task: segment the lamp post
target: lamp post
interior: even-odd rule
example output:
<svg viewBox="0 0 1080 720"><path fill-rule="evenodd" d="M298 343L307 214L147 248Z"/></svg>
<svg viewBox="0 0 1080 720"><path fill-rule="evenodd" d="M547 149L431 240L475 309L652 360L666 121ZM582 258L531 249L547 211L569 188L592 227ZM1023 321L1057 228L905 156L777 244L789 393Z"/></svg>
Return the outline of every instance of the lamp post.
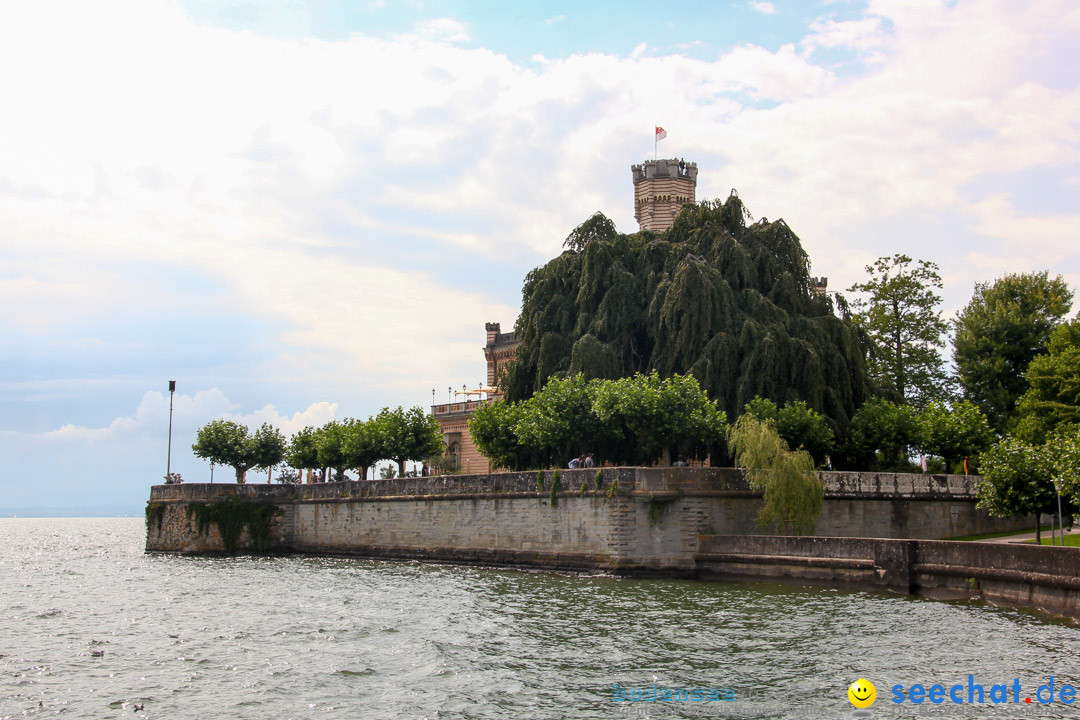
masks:
<svg viewBox="0 0 1080 720"><path fill-rule="evenodd" d="M435 390L433 387L432 392L432 413L434 413L435 409Z"/></svg>
<svg viewBox="0 0 1080 720"><path fill-rule="evenodd" d="M452 387L448 385L448 404L452 403L452 398L451 400L452 392Z"/></svg>
<svg viewBox="0 0 1080 720"><path fill-rule="evenodd" d="M173 414L173 401L176 385L176 380L169 380L168 387L170 394L170 403L169 426L168 438L167 461L167 471L166 478L167 482L171 482L171 441Z"/></svg>
<svg viewBox="0 0 1080 720"><path fill-rule="evenodd" d="M1058 529L1061 547L1064 546L1064 536L1063 519L1060 493L1061 485L1060 479L1055 479L1054 483L1057 496L1058 512Z"/></svg>

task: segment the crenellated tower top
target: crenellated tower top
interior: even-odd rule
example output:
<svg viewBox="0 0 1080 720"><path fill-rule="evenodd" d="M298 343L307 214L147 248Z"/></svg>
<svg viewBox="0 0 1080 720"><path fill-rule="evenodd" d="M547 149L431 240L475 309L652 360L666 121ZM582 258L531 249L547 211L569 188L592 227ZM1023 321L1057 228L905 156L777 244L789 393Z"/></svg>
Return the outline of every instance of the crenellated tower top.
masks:
<svg viewBox="0 0 1080 720"><path fill-rule="evenodd" d="M675 217L684 204L695 204L697 171L697 164L680 159L659 159L632 166L634 190L635 217L641 230L661 232L671 227Z"/></svg>

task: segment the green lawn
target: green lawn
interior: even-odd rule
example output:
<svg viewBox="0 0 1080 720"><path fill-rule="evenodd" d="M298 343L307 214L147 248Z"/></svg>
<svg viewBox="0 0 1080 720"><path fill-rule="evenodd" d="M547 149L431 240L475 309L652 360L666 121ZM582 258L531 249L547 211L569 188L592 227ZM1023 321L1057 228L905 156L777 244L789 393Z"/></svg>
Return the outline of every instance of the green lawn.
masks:
<svg viewBox="0 0 1080 720"><path fill-rule="evenodd" d="M1002 537L1027 534L1035 531L1035 527L1030 529L1014 531L1004 531L1000 532L975 535L970 535L951 538L951 540L960 541L974 541Z"/></svg>
<svg viewBox="0 0 1080 720"><path fill-rule="evenodd" d="M1065 533L1065 546L1074 547L1080 547L1080 533ZM1051 545L1051 538L1049 532L1044 529L1041 545ZM1060 537L1055 537L1054 539L1055 543L1060 543ZM1030 540L1029 543L1034 543L1034 540Z"/></svg>

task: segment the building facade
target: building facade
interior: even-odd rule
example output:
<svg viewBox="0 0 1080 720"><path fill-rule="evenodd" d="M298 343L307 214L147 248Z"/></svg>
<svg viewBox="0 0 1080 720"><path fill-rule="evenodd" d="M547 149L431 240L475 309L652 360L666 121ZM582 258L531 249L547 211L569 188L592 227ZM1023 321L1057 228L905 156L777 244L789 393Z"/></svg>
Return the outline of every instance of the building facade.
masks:
<svg viewBox="0 0 1080 720"><path fill-rule="evenodd" d="M487 386L474 389L464 388L457 394L461 401L432 406L432 413L440 424L447 453L456 458L462 470L468 474L486 473L492 470L491 463L477 448L468 430L468 421L478 407L502 396L499 382L506 365L513 357L519 342L513 333L502 333L500 323L485 323L486 343L483 349L487 367Z"/></svg>
<svg viewBox="0 0 1080 720"><path fill-rule="evenodd" d="M684 204L696 204L696 182L698 171L696 163L688 163L681 159L659 159L632 166L635 216L641 231L648 230L659 233L671 227L675 217Z"/></svg>

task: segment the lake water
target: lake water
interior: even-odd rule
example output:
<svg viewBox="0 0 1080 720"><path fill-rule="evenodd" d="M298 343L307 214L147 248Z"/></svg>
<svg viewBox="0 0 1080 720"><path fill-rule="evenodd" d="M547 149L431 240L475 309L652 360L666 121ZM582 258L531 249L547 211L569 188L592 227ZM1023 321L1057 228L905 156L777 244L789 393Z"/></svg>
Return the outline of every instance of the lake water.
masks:
<svg viewBox="0 0 1080 720"><path fill-rule="evenodd" d="M967 683L968 674L989 693L994 683L1022 684L1021 700L1049 681L1080 685L1080 629L1039 616L990 606L808 587L629 579L332 558L193 558L145 555L142 519L0 519L0 718L275 718L808 718L885 717L1080 717L1080 704L893 704L891 686ZM862 676L877 684L878 700L868 711L856 711L846 698L847 686ZM685 700L614 701L614 683L625 697L686 688ZM694 689L706 697L711 688L732 700L692 701Z"/></svg>

